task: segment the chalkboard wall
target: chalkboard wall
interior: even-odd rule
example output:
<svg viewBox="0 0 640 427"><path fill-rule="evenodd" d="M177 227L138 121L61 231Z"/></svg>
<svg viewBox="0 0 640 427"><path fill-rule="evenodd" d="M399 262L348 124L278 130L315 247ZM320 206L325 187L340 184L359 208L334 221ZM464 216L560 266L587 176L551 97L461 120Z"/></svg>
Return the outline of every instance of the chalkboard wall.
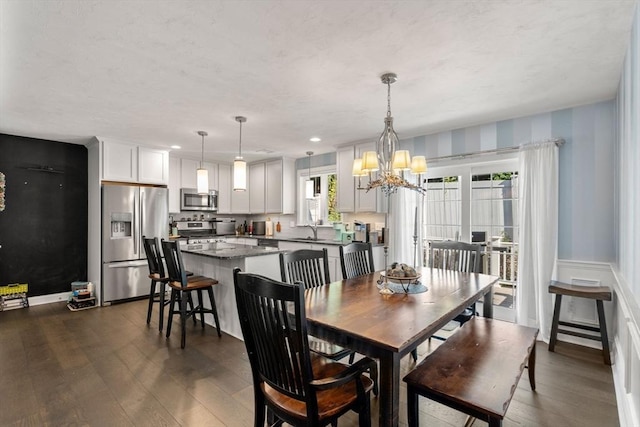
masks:
<svg viewBox="0 0 640 427"><path fill-rule="evenodd" d="M0 172L4 173L6 182L5 195L5 210L0 212L0 286L12 283L29 283L28 297L69 291L71 282L78 280L85 281L87 276L87 226L88 216L87 151L85 146L0 134Z"/></svg>

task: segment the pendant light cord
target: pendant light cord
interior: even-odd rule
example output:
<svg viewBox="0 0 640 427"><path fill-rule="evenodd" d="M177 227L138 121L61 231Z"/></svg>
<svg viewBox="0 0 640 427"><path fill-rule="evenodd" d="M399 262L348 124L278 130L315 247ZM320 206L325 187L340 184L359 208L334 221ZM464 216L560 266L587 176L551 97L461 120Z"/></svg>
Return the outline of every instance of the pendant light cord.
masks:
<svg viewBox="0 0 640 427"><path fill-rule="evenodd" d="M242 157L241 153L242 135L242 121L240 121L239 140L239 157Z"/></svg>
<svg viewBox="0 0 640 427"><path fill-rule="evenodd" d="M204 134L202 134L202 152L201 157L200 168L203 168L204 149Z"/></svg>

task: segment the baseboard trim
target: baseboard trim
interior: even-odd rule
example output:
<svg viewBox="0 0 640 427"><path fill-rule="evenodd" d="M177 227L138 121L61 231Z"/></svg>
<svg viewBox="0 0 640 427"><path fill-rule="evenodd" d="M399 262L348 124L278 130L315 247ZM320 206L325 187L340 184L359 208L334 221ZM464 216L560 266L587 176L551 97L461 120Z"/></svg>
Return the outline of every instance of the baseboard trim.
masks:
<svg viewBox="0 0 640 427"><path fill-rule="evenodd" d="M34 306L53 303L60 302L64 302L68 301L71 296L71 292L64 292L60 293L29 297L28 296L29 305Z"/></svg>

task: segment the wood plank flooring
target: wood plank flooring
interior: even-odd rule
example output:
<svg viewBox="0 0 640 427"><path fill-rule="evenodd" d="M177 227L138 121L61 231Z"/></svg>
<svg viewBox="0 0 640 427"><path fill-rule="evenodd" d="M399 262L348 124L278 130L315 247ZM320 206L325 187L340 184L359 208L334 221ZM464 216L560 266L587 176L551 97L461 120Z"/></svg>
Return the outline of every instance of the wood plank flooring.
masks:
<svg viewBox="0 0 640 427"><path fill-rule="evenodd" d="M189 321L186 349L181 350L179 329L174 329L169 340L157 331L157 310L150 326L146 326L146 301L142 300L71 313L62 302L0 313L0 426L249 426L253 425L253 397L250 370L243 342L224 334L219 339L213 328L208 326L203 330ZM537 392L531 392L527 379L521 380L503 426L619 426L611 369L603 364L600 352L564 343L558 343L556 354L548 352L546 344L538 342ZM420 398L421 424L427 426L463 426L466 416L448 408ZM340 427L357 426L357 417L353 413L340 418ZM406 394L401 386L401 425L406 425ZM403 375L415 366L410 357L405 357L402 367ZM377 426L377 398L372 398L373 425ZM422 357L431 350L426 343L418 349ZM482 426L487 424L476 420L473 426Z"/></svg>

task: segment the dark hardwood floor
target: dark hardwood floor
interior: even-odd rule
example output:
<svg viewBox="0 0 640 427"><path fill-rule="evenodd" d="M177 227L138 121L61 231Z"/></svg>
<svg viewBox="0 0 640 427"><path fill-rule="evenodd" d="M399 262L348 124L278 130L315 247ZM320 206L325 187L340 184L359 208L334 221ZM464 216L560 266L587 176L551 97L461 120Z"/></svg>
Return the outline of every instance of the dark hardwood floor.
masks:
<svg viewBox="0 0 640 427"><path fill-rule="evenodd" d="M224 334L220 339L209 325L204 331L189 322L186 348L181 351L179 329L167 340L157 329L157 311L150 326L146 326L146 301L136 301L71 313L63 303L44 305L0 313L0 426L65 426L70 425L115 426L250 426L253 422L253 399L250 370L243 342ZM548 353L546 344L538 342L537 392L531 392L527 379L521 380L507 414L504 426L619 426L611 369L603 364L600 352L559 342L556 353ZM425 426L463 426L466 416L421 397L421 423ZM356 414L348 414L340 420L340 427L357 426ZM406 425L406 394L401 394L401 425ZM403 374L414 367L411 357L403 359ZM373 425L377 425L377 400L372 398ZM423 357L429 352L429 343L418 348ZM476 420L473 426L482 426L487 424Z"/></svg>

